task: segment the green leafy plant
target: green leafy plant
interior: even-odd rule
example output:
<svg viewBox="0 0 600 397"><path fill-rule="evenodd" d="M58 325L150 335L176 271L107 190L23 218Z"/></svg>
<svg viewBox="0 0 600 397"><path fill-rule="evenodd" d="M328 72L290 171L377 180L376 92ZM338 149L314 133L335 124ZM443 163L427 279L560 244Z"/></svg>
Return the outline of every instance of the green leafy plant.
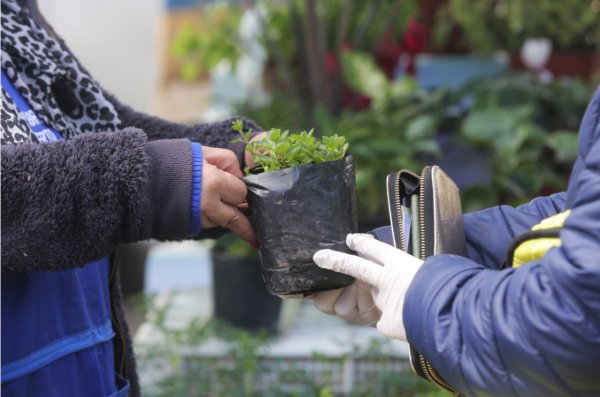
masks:
<svg viewBox="0 0 600 397"><path fill-rule="evenodd" d="M418 2L414 0L358 1L334 0L321 1L309 0L258 0L250 3L259 10L263 44L267 54L267 69L264 75L266 86L273 99L270 106L278 107L280 97L285 104L292 101L297 105L295 111L284 112L285 119L292 117L295 121L282 123L289 127L314 123L313 114L318 105L324 106L337 116L342 106L341 91L344 85L343 76L339 71L340 64L337 60L344 49L349 47L371 53L371 57L382 52L386 44L399 42L408 20L418 14ZM197 22L182 26L172 44L172 53L182 61L181 74L186 80L192 80L200 73L209 69L223 59L236 62L244 45L241 41L238 32L240 16L244 8L237 2L220 0L214 5L205 6ZM244 113L264 125L275 125L267 122L271 118L259 109L255 115L251 109L244 109ZM267 116L267 121L259 115ZM275 119L280 124L282 119Z"/></svg>
<svg viewBox="0 0 600 397"><path fill-rule="evenodd" d="M322 106L317 110L315 119L320 129L326 135L336 131L346 131L345 136L352 149L356 167L356 185L360 217L367 218L365 222L386 220L387 216L387 204L385 193L385 175L402 168L419 170L423 165L424 156L435 157L440 155L440 148L435 138L439 130L447 120L445 109L450 97L446 89L427 92L419 88L415 80L408 78L392 81L388 81L372 59L367 54L352 51L344 54L343 59L345 78L353 89L372 98L372 106L367 110L360 112L344 110L338 118Z"/></svg>
<svg viewBox="0 0 600 397"><path fill-rule="evenodd" d="M443 156L437 137L442 132L450 133L454 144L466 146L485 153L490 160L490 172L492 179L489 185L478 185L461 190L464 209L468 211L484 208L498 204L518 204L529 200L533 197L564 189L570 167L577 154L577 128L592 92L580 79L562 79L546 85L528 74L512 74L476 81L453 93L444 89L428 91L420 89L414 80L408 79L386 82L368 57L361 53L349 52L343 58L347 80L353 88L372 97L373 101L371 108L362 112L343 112L338 118L322 108L317 113L316 121L323 132L344 130L356 163L356 177L359 214L364 217L387 218L387 203L385 199L385 175L401 168L417 170L427 163L434 163Z"/></svg>
<svg viewBox="0 0 600 397"><path fill-rule="evenodd" d="M201 73L209 71L221 61L226 60L235 63L239 57L241 44L238 35L238 28L241 15L241 9L221 1L204 7L197 23L188 23L181 26L171 44L171 53L177 58L181 60L181 66L180 73L183 79L188 81L196 79Z"/></svg>
<svg viewBox="0 0 600 397"><path fill-rule="evenodd" d="M589 89L578 79L566 79L549 84L541 84L527 75L508 75L494 79L483 80L467 85L458 95L469 98L471 104L468 113L457 126L456 139L488 154L490 159L492 182L490 186L476 186L463 192L463 203L467 210L503 203L516 205L529 200L533 197L563 190L566 186L569 171L578 153L576 132L590 94Z"/></svg>
<svg viewBox="0 0 600 397"><path fill-rule="evenodd" d="M501 49L510 50L518 50L525 39L533 37L546 37L551 39L555 48L567 51L593 51L600 47L600 9L594 0L530 0L526 1L516 0L450 0L439 13L434 38L438 45L455 36L449 34L453 26L457 25L465 32L463 45L473 53L487 54Z"/></svg>
<svg viewBox="0 0 600 397"><path fill-rule="evenodd" d="M343 158L349 146L344 137L336 135L324 136L320 139L315 138L312 130L295 134L279 129L273 129L269 131L264 139L256 141L250 141L251 130L244 134L241 119L233 122L232 128L240 133L239 140L247 144L246 148L252 155L254 163L262 172L266 172L305 165L338 160ZM251 173L248 168L246 174Z"/></svg>
<svg viewBox="0 0 600 397"><path fill-rule="evenodd" d="M332 73L331 68L337 69L335 58L348 46L374 52L382 43L386 33L396 39L409 17L415 14L415 2L399 0L364 2L337 0L320 1L310 0L293 0L282 2L275 0L263 0L259 2L264 8L264 46L268 49L269 71L267 76L269 88L274 97L272 103L277 107L277 97L283 97L285 103L291 101L297 102L298 112L288 112L286 116L293 116L300 120L301 125L313 122L313 113L319 104L337 114L341 106L340 90L343 84L343 75L338 72Z"/></svg>

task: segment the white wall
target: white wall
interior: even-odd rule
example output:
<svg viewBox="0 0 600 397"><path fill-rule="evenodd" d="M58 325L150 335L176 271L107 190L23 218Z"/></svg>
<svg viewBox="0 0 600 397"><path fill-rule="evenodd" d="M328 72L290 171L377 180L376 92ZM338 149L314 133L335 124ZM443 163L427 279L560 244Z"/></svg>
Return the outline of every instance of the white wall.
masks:
<svg viewBox="0 0 600 397"><path fill-rule="evenodd" d="M123 102L140 111L148 112L151 108L152 94L157 84L159 52L159 26L162 8L162 0L38 0L39 8L44 16L92 75L97 80L110 92L114 94Z"/></svg>

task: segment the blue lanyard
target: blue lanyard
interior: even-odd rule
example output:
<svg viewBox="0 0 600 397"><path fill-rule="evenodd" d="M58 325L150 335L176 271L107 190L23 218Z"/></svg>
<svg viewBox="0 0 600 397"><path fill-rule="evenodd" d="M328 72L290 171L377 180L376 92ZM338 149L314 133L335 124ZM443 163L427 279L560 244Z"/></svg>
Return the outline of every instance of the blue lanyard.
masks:
<svg viewBox="0 0 600 397"><path fill-rule="evenodd" d="M27 102L8 78L3 69L1 72L1 85L16 105L21 117L27 122L31 130L40 143L61 140L63 136L57 131L51 127L47 126L44 122L40 120Z"/></svg>

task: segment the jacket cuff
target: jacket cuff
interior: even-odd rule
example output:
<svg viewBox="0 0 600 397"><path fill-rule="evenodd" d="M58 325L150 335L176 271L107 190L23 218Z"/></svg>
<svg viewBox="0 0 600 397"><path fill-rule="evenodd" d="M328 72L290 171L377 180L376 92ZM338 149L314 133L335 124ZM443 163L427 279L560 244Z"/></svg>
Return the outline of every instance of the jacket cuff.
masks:
<svg viewBox="0 0 600 397"><path fill-rule="evenodd" d="M482 277L484 272L498 272L494 270L487 270L482 266L465 257L447 254L430 256L417 272L406 292L403 309L403 322L408 342L422 355L428 360L443 379L454 387L462 391L465 387L460 371L460 362L462 343L462 321L461 312L464 297L458 297L464 285L469 282L475 277Z"/></svg>
<svg viewBox="0 0 600 397"><path fill-rule="evenodd" d="M202 153L202 145L198 143L191 143L192 153L192 181L191 204L191 212L190 235L194 236L198 235L201 229L201 210L202 176L202 164L203 160Z"/></svg>
<svg viewBox="0 0 600 397"><path fill-rule="evenodd" d="M192 148L189 139L176 139L172 140L160 140L148 142L145 147L149 160L148 172L149 184L151 237L159 239L183 239L189 237L192 217L192 191L193 171ZM200 203L198 199L198 209Z"/></svg>

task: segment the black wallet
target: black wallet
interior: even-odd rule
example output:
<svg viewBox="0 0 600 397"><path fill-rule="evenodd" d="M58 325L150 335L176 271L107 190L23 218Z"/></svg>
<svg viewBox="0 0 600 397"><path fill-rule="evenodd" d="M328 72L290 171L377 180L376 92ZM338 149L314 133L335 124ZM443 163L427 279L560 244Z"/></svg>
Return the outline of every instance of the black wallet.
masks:
<svg viewBox="0 0 600 397"><path fill-rule="evenodd" d="M394 246L412 255L424 260L429 256L444 253L466 256L466 246L459 189L449 176L438 166L426 166L419 175L407 170L402 170L387 175L387 192L389 215ZM427 360L410 345L410 362L415 373L453 393L458 394L437 372Z"/></svg>

